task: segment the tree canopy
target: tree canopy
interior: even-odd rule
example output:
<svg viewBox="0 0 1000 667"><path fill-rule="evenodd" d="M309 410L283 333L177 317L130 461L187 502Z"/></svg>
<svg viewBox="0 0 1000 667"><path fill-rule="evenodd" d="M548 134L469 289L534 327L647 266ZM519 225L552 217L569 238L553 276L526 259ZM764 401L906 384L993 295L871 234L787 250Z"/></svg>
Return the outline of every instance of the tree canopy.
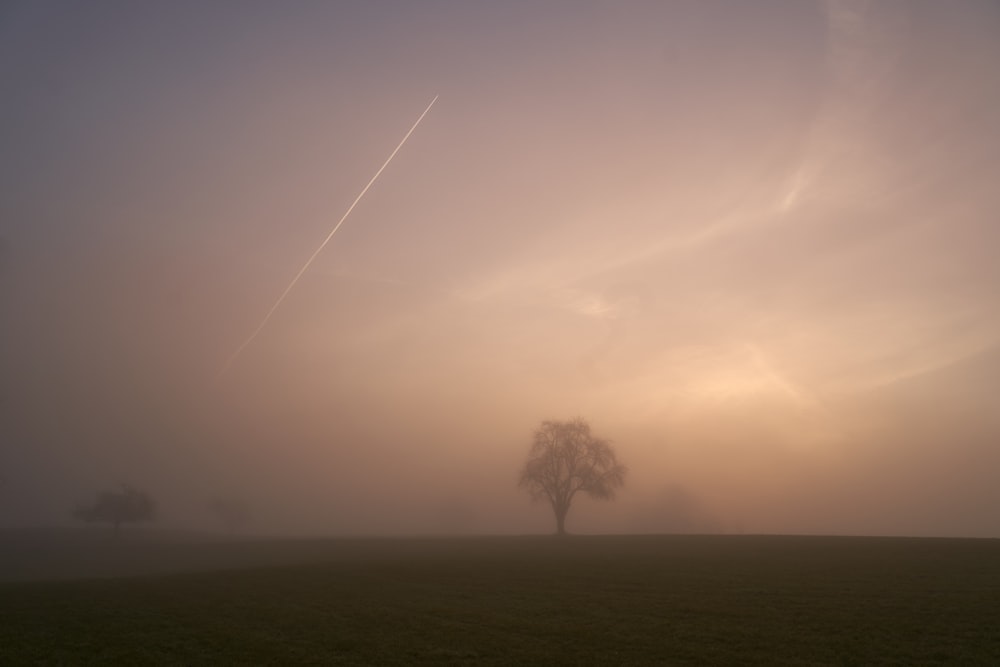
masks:
<svg viewBox="0 0 1000 667"><path fill-rule="evenodd" d="M99 492L93 504L79 507L75 513L76 517L86 522L107 522L113 524L116 532L122 523L145 521L153 520L156 515L156 508L155 503L147 493L124 484L120 490Z"/></svg>

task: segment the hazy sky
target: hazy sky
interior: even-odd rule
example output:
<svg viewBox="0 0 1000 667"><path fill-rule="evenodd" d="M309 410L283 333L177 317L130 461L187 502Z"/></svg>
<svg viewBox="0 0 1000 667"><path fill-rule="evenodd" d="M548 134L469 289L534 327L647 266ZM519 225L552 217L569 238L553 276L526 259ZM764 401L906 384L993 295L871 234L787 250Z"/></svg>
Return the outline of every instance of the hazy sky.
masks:
<svg viewBox="0 0 1000 667"><path fill-rule="evenodd" d="M298 2L21 2L0 8L0 524L58 523L98 489L129 481L159 498L166 525L208 525L205 503L213 493L243 498L257 510L260 530L337 533L551 531L552 515L516 489L517 473L539 420L582 416L615 444L631 475L617 503L577 502L567 522L571 532L722 531L1000 536L1000 6L990 1L803 0ZM218 373L435 94L437 104L257 338L220 379Z"/></svg>

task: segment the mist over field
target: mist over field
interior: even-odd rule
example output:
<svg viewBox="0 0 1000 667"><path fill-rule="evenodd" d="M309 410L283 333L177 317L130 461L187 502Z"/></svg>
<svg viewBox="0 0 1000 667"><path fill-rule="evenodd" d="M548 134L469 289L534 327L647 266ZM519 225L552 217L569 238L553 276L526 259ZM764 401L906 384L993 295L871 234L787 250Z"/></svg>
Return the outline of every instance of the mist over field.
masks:
<svg viewBox="0 0 1000 667"><path fill-rule="evenodd" d="M223 531L212 499L234 499L249 510L239 532L281 535L521 534L553 532L552 512L516 486L534 431L543 420L582 417L613 444L629 475L615 502L574 501L567 527L574 533L782 533L1000 537L1000 188L1000 5L987 1L535 2L79 3L17 0L0 7L0 505L0 528L71 525L75 506L127 483L155 497L162 529ZM222 375L222 369L434 96L434 107L257 336Z"/></svg>

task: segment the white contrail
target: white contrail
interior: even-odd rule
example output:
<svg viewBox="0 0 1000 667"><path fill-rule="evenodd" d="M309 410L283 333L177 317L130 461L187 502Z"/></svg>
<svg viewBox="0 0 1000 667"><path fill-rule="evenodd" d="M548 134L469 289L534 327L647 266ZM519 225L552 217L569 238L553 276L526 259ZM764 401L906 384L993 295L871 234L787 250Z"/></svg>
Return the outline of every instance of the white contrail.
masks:
<svg viewBox="0 0 1000 667"><path fill-rule="evenodd" d="M421 114L389 156L361 191L323 241L307 260L266 314L260 323L240 346L233 353L219 372L219 376L223 375L230 367L243 350L251 343L267 323L277 309L315 259L328 243L383 171L389 164L430 110L439 97L435 96Z"/></svg>

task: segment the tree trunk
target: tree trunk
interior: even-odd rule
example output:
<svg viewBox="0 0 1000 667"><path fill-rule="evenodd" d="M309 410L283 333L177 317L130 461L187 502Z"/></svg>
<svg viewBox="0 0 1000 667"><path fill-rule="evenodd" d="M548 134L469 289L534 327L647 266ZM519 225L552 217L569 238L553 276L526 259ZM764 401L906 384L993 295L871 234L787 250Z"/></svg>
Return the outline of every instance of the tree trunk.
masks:
<svg viewBox="0 0 1000 667"><path fill-rule="evenodd" d="M568 507L563 508L559 507L555 507L555 512L557 524L557 535L566 535L565 526L565 519L568 512Z"/></svg>

